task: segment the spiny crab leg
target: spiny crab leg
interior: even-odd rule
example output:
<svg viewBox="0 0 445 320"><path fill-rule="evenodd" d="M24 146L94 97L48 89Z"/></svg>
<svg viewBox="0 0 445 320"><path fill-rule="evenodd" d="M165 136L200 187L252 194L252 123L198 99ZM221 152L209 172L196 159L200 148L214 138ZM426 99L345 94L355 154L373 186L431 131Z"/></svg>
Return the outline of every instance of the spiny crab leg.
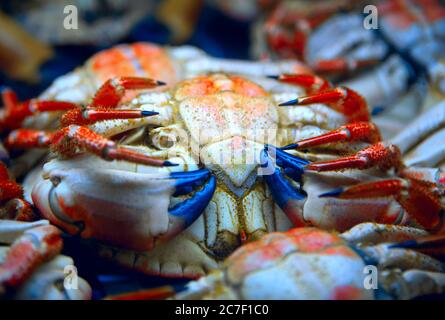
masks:
<svg viewBox="0 0 445 320"><path fill-rule="evenodd" d="M361 150L353 155L339 158L334 160L315 162L308 164L305 169L319 172L326 171L335 171L347 169L361 169L359 170L368 169L374 167L378 167L385 171L391 168L399 169L404 166L401 161L401 155L398 147L392 144L387 144L380 142Z"/></svg>
<svg viewBox="0 0 445 320"><path fill-rule="evenodd" d="M443 205L441 203L440 195L435 191L432 183L411 179L402 179L390 179L360 184L345 188L339 188L319 195L319 197L331 197L343 199L351 199L372 198L389 197L393 196L402 206L412 218L428 230L433 231L437 231L443 228L443 220L445 212Z"/></svg>
<svg viewBox="0 0 445 320"><path fill-rule="evenodd" d="M83 126L71 125L71 126L63 128L56 132L51 139L51 149L56 152L67 155L71 155L76 146L85 149L94 154L106 160L123 160L135 163L154 166L177 166L169 161L165 161L133 151L127 148L119 147L114 141L107 139L88 128Z"/></svg>
<svg viewBox="0 0 445 320"><path fill-rule="evenodd" d="M324 91L332 87L328 80L322 78L315 75L307 74L282 74L278 76L272 75L268 76L269 78L277 80L281 82L300 86L306 89L308 94L312 94Z"/></svg>
<svg viewBox="0 0 445 320"><path fill-rule="evenodd" d="M62 127L68 126L72 124L81 125L90 125L100 121L108 120L121 119L130 119L141 118L158 115L158 112L144 110L122 109L111 109L107 108L99 109L87 108L83 110L81 109L76 109L66 112L61 118L60 122Z"/></svg>
<svg viewBox="0 0 445 320"><path fill-rule="evenodd" d="M273 174L267 174L263 176L266 182L269 186L274 199L278 205L296 227L301 227L307 225L303 217L302 206L306 198L306 193L302 189L297 189L284 177L279 168L273 168ZM301 181L301 175L304 170L304 166L308 164L308 161L288 155L284 152L271 146L267 146L262 150L261 157L262 168L273 166L269 153L275 153L276 163L284 170L285 174L297 181Z"/></svg>
<svg viewBox="0 0 445 320"><path fill-rule="evenodd" d="M125 90L151 89L160 86L167 85L164 82L148 78L136 77L119 77L117 78L109 79L99 88L94 97L91 104L92 107L100 107L104 106L109 107L116 107L125 94Z"/></svg>
<svg viewBox="0 0 445 320"><path fill-rule="evenodd" d="M55 227L50 225L44 225L27 230L17 239L13 243L9 249L4 260L0 266L0 295L6 295L22 284L33 272L38 266L58 255L61 251L63 245L59 230ZM10 224L10 221L0 221L0 224Z"/></svg>
<svg viewBox="0 0 445 320"><path fill-rule="evenodd" d="M346 87L339 87L330 89L310 95L290 100L279 104L279 106L287 106L308 105L318 103L325 103L335 110L343 114L348 120L348 122L369 121L370 119L367 103L363 97L353 90Z"/></svg>
<svg viewBox="0 0 445 320"><path fill-rule="evenodd" d="M4 89L2 93L3 102L6 108L6 112L2 115L1 122L4 128L13 129L19 128L26 117L30 116L36 112L40 112L71 111L70 115L76 119L84 119L80 115L83 111L81 107L75 103L64 101L41 101L34 99L28 100L22 103L19 103L16 95L9 89ZM107 81L100 87L88 108L92 109L96 108L101 109L107 109L116 108L124 95L127 89L137 90L138 89L149 89L164 85L166 83L148 78L136 77L117 77Z"/></svg>
<svg viewBox="0 0 445 320"><path fill-rule="evenodd" d="M21 185L10 179L9 174L5 165L0 162L0 203L2 204L0 208L0 219L7 219L21 221L32 221L36 218L32 208L31 204L24 200L23 199L23 189Z"/></svg>
<svg viewBox="0 0 445 320"><path fill-rule="evenodd" d="M9 174L6 167L3 163L0 162L0 201L7 201L16 198L20 198L23 194L23 190L21 186L17 183L15 181L11 181L9 177Z"/></svg>
<svg viewBox="0 0 445 320"><path fill-rule="evenodd" d="M290 144L279 149L283 150L298 149L310 148L336 142L347 142L360 141L372 143L376 143L381 141L380 133L376 125L370 122L357 122L345 125L322 135L302 140L297 143Z"/></svg>

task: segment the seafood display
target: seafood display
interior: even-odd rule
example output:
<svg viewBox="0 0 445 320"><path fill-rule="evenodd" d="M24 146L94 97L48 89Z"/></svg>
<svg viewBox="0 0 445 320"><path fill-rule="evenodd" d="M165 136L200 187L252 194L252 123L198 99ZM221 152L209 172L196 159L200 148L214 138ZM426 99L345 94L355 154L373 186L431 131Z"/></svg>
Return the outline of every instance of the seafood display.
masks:
<svg viewBox="0 0 445 320"><path fill-rule="evenodd" d="M445 8L437 1L372 1L369 5L379 11L379 28L364 28L363 1L305 1L249 2L249 12L262 12L263 16L253 25L255 56L261 60L240 60L215 57L192 45L164 46L144 41L121 43L95 53L78 67L59 77L39 95L24 100L8 86L1 88L0 139L0 299L62 299L75 300L109 297L95 292L99 277L78 261L86 247L92 259L146 279L155 278L188 281L183 291L174 286L144 291L120 290L112 299L147 299L171 297L177 299L412 299L445 294L445 171L445 110L443 45Z"/></svg>

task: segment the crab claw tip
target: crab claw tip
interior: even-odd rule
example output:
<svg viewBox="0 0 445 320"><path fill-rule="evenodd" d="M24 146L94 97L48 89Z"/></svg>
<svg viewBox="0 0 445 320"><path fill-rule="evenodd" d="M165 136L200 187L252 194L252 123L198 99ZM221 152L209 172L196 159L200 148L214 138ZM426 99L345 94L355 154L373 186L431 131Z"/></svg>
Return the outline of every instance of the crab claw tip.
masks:
<svg viewBox="0 0 445 320"><path fill-rule="evenodd" d="M344 189L342 188L339 188L332 190L325 193L319 195L319 198L333 197L337 197L343 193Z"/></svg>
<svg viewBox="0 0 445 320"><path fill-rule="evenodd" d="M156 83L158 86L162 86L166 85L166 83L162 81L157 80Z"/></svg>
<svg viewBox="0 0 445 320"><path fill-rule="evenodd" d="M297 98L295 99L294 99L278 104L278 106L291 106L298 105L299 103L299 99Z"/></svg>
<svg viewBox="0 0 445 320"><path fill-rule="evenodd" d="M280 78L280 76L276 75L268 75L265 77L272 79L279 80Z"/></svg>
<svg viewBox="0 0 445 320"><path fill-rule="evenodd" d="M142 110L144 111L141 111L141 116L145 117L157 115L160 113L153 111Z"/></svg>
<svg viewBox="0 0 445 320"><path fill-rule="evenodd" d="M289 144L285 146L280 148L281 150L286 151L284 150L289 150L298 148L299 145L296 143L292 143L294 144Z"/></svg>
<svg viewBox="0 0 445 320"><path fill-rule="evenodd" d="M170 161L167 160L163 162L163 166L170 167L177 166L180 164L170 162Z"/></svg>

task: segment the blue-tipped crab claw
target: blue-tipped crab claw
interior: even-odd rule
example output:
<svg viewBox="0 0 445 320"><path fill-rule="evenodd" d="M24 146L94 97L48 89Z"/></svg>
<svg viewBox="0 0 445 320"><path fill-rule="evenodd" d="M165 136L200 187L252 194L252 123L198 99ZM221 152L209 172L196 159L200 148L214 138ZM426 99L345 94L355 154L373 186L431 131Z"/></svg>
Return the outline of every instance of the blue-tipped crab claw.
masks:
<svg viewBox="0 0 445 320"><path fill-rule="evenodd" d="M71 168L63 170L59 168L50 171L48 178L38 183L33 189L32 196L34 203L44 217L70 234L86 238L92 238L115 246L132 250L143 251L151 250L160 243L174 237L191 225L203 212L211 199L216 188L216 180L209 170L205 169L185 172L174 172L158 171L151 173L139 173L103 168L92 170L85 168Z"/></svg>
<svg viewBox="0 0 445 320"><path fill-rule="evenodd" d="M309 163L308 161L292 156L281 150L269 145L266 145L261 154L261 162L263 168L267 167L269 168L273 167L273 171L269 174L262 174L270 190L275 201L292 222L296 226L302 226L306 225L303 218L302 209L304 203L307 197L305 191L292 185L290 181L282 173L283 169L284 174L296 181L300 183L304 166ZM275 167L270 156L271 154L275 155L276 164L281 168Z"/></svg>
<svg viewBox="0 0 445 320"><path fill-rule="evenodd" d="M177 219L181 219L183 223L182 228L184 229L194 222L201 214L205 209L211 199L216 188L216 180L214 176L210 175L210 171L206 169L196 170L197 171L172 173L170 177L177 179L175 183L176 189L174 196L183 195L190 193L197 187L201 186L208 178L208 180L204 185L201 190L197 191L192 197L180 203L169 209L169 214Z"/></svg>

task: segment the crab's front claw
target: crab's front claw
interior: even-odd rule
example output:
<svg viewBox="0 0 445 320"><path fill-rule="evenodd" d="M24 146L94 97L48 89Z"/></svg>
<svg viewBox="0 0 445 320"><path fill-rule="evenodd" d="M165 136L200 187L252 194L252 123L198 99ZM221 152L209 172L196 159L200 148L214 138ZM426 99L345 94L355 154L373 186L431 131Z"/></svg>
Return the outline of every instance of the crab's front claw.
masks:
<svg viewBox="0 0 445 320"><path fill-rule="evenodd" d="M44 180L35 186L32 193L32 198L36 206L41 212L43 216L69 233L84 238L93 238L118 247L140 251L150 250L159 243L168 240L182 231L195 221L207 206L216 187L215 178L205 169L181 173L164 171L160 170L154 173L137 173L125 171L106 169L89 170L85 169L56 169L49 172L49 180ZM172 197L179 196L193 192L196 188L203 186L184 202L171 205Z"/></svg>
<svg viewBox="0 0 445 320"><path fill-rule="evenodd" d="M301 189L294 187L288 179L284 177L280 169L274 166L270 154L275 154L276 164L283 169L284 173L295 180L300 181L304 165L308 164L307 161L290 155L272 146L267 146L262 150L261 157L262 168L272 168L271 172L263 171L263 176L270 190L275 201L288 217L294 225L298 227L307 225L306 224L303 218L302 208L306 198L306 193Z"/></svg>

